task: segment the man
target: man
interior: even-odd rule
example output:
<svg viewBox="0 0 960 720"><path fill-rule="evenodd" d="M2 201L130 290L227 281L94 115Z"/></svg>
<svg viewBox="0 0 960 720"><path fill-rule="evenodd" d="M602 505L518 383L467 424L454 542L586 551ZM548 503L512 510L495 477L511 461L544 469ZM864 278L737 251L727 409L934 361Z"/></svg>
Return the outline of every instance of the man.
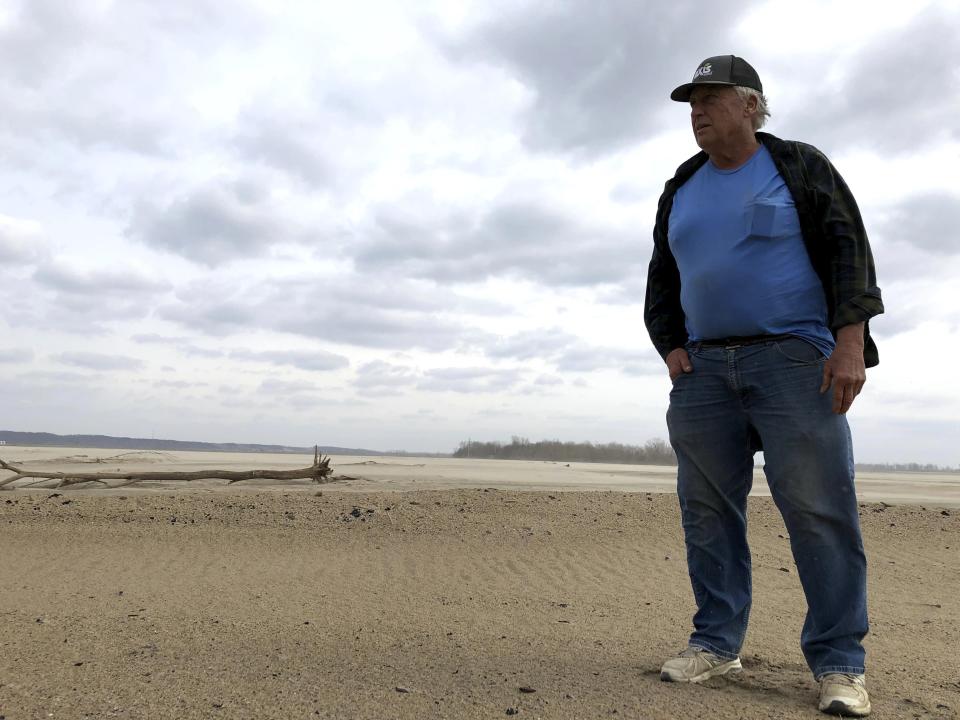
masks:
<svg viewBox="0 0 960 720"><path fill-rule="evenodd" d="M754 452L763 449L768 485L785 522L808 607L800 645L820 688L820 711L864 717L871 711L864 681L863 638L867 632L866 565L859 525L850 434L845 415L865 382L865 368L879 362L868 328L869 319L883 311L870 248L855 200L832 164L815 147L757 132L769 114L758 73L743 58L727 55L703 60L691 81L674 89L671 99L690 103L692 131L701 151L680 166L659 200L646 295L645 321L652 340L665 361L673 384L667 418L671 443L678 457L678 488L689 570L697 608L687 649L662 665L661 679L693 683L741 669L739 657L751 604L751 567L746 535L746 503L751 488Z"/></svg>

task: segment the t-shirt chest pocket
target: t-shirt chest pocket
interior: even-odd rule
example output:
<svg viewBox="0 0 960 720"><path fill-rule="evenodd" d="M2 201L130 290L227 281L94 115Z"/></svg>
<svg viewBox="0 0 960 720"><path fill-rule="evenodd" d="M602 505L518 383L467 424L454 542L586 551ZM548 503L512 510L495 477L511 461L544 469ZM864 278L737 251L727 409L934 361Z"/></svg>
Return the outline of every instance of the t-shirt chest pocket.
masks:
<svg viewBox="0 0 960 720"><path fill-rule="evenodd" d="M759 238L777 238L800 233L799 220L795 208L792 204L785 204L767 200L753 202L750 208L750 235Z"/></svg>

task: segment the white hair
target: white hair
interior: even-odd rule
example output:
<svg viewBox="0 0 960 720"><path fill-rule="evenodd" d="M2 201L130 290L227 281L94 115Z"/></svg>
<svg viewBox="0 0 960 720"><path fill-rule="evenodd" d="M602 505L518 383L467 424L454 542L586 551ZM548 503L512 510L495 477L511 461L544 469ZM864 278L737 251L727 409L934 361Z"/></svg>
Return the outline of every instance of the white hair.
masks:
<svg viewBox="0 0 960 720"><path fill-rule="evenodd" d="M753 130L756 131L763 127L767 119L771 114L768 107L768 102L765 96L761 93L754 89L736 85L735 89L742 102L747 103L750 98L756 98L757 102L756 107L756 112L752 117Z"/></svg>

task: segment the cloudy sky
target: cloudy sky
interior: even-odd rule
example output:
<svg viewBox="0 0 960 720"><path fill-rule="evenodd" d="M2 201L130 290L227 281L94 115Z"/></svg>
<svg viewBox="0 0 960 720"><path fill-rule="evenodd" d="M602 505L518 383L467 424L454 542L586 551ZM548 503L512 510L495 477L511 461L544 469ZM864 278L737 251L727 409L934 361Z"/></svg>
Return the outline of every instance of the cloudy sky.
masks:
<svg viewBox="0 0 960 720"><path fill-rule="evenodd" d="M817 145L831 157L858 199L872 241L887 310L873 325L882 356L850 415L861 462L918 461L960 465L960 308L956 279L960 272L960 9L957 2L655 2L651 0L267 2L263 0L0 1L0 429L451 452L460 440L523 437L637 443L666 435L667 375L642 326L642 302L655 204L665 179L695 150L686 107L667 98L707 55L739 53L758 69L773 110L768 131Z"/></svg>

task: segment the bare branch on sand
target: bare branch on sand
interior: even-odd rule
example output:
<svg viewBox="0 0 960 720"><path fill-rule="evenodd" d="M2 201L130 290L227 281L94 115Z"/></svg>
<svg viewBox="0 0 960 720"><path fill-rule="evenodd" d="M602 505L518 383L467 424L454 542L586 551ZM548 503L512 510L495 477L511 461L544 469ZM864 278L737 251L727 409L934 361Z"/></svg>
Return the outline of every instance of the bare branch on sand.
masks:
<svg viewBox="0 0 960 720"><path fill-rule="evenodd" d="M141 471L119 472L59 472L27 469L12 465L0 458L0 469L15 473L11 476L0 479L0 488L12 488L17 481L27 479L33 480L15 487L36 487L59 488L86 483L98 483L109 488L120 487L142 481L162 482L167 481L191 481L203 479L224 479L230 484L247 480L260 479L282 480L309 479L318 484L330 483L340 478L331 478L330 457L320 455L318 447L315 447L313 464L307 468L287 470L258 469L242 471L219 470L215 469L184 472Z"/></svg>

